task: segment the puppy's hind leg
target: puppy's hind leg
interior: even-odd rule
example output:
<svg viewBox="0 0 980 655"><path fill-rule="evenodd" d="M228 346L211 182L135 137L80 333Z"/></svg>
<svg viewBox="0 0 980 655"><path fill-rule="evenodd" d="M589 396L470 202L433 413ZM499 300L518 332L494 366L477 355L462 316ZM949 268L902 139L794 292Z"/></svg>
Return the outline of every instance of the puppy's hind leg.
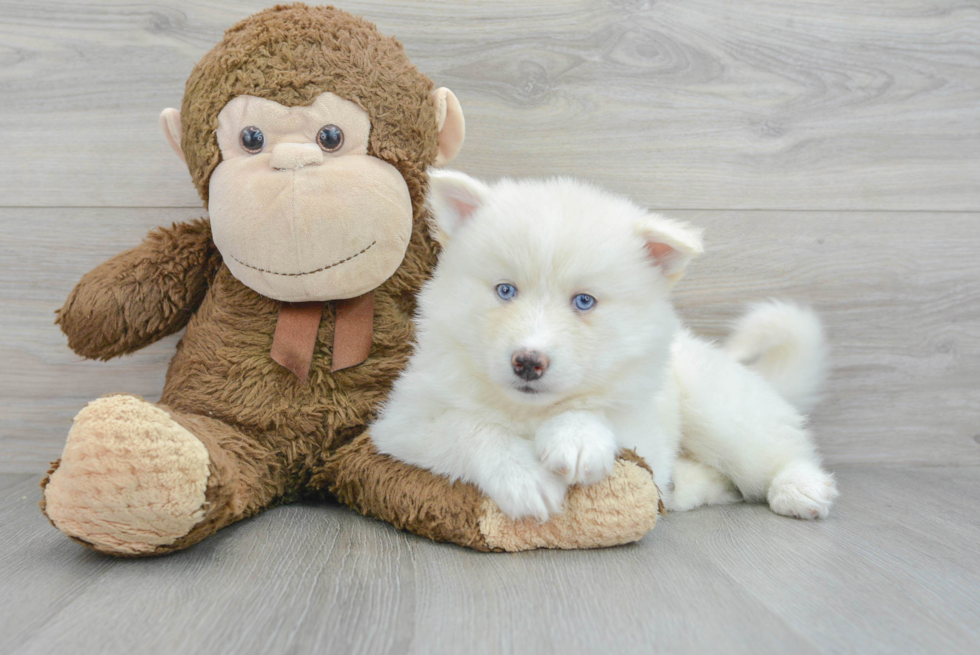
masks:
<svg viewBox="0 0 980 655"><path fill-rule="evenodd" d="M665 502L668 510L681 512L690 510L703 505L728 504L742 501L742 496L732 481L716 469L684 457L676 459L673 474L673 492Z"/></svg>
<svg viewBox="0 0 980 655"><path fill-rule="evenodd" d="M824 518L837 495L833 477L821 469L819 457L803 417L761 376L732 360L716 347L686 334L674 345L674 371L681 389L682 447L698 462L714 468L732 480L747 501L768 501L773 512L803 519Z"/></svg>
<svg viewBox="0 0 980 655"><path fill-rule="evenodd" d="M786 465L775 476L767 492L767 500L772 511L781 515L804 519L824 518L828 515L830 508L838 493L833 476L812 462L797 460Z"/></svg>

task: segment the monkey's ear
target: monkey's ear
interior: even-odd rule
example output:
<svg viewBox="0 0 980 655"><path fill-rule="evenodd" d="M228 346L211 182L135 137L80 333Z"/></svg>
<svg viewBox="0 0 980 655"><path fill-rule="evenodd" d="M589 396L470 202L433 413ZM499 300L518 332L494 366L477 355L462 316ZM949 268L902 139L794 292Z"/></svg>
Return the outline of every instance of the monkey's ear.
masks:
<svg viewBox="0 0 980 655"><path fill-rule="evenodd" d="M439 132L438 141L438 153L434 166L439 167L446 166L455 158L462 146L465 136L465 121L460 104L453 92L447 88L442 87L435 90L432 95L436 110L436 115Z"/></svg>
<svg viewBox="0 0 980 655"><path fill-rule="evenodd" d="M656 214L651 214L646 218L635 223L635 232L644 239L648 256L657 267L659 267L670 285L676 283L683 275L689 262L695 257L703 253L703 244L700 230L680 221L673 220Z"/></svg>
<svg viewBox="0 0 980 655"><path fill-rule="evenodd" d="M187 162L180 146L182 132L180 114L179 110L172 108L167 108L162 111L159 120L165 137L172 148L181 160Z"/></svg>
<svg viewBox="0 0 980 655"><path fill-rule="evenodd" d="M461 226L483 205L490 193L490 189L483 183L460 172L429 170L429 192L428 199L432 212L432 233L437 242L445 246Z"/></svg>

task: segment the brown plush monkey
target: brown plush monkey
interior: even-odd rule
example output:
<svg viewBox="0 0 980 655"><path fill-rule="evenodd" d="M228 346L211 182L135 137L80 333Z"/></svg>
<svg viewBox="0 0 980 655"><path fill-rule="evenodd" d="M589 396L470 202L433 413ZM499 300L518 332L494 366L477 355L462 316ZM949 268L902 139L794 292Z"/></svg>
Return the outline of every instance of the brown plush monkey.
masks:
<svg viewBox="0 0 980 655"><path fill-rule="evenodd" d="M57 316L71 348L85 357L106 359L135 351L186 326L158 405L128 394L110 395L89 403L75 418L62 456L45 478L42 508L53 524L71 538L102 552L123 556L157 555L188 547L226 525L281 503L327 491L359 511L425 536L483 550L602 546L638 540L657 521L657 491L642 461L626 455L608 481L570 493L566 512L548 523L511 522L473 487L444 479L377 454L364 428L410 355L414 297L435 263L437 248L429 235L425 205L426 167L451 161L463 141L463 118L458 102L448 89L438 89L408 61L399 42L381 35L372 24L333 8L298 4L268 9L235 25L192 71L180 111L167 110L160 116L168 139L186 164L211 217L152 231L142 244L109 260L83 277Z"/></svg>

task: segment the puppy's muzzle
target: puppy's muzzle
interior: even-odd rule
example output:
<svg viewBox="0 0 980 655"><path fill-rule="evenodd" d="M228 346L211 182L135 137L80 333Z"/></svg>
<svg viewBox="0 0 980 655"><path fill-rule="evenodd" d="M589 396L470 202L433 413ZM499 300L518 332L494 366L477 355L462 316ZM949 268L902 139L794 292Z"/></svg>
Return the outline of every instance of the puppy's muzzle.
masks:
<svg viewBox="0 0 980 655"><path fill-rule="evenodd" d="M543 377L549 365L548 357L542 353L535 351L517 351L512 356L511 362L513 371L516 376L528 382L537 380Z"/></svg>

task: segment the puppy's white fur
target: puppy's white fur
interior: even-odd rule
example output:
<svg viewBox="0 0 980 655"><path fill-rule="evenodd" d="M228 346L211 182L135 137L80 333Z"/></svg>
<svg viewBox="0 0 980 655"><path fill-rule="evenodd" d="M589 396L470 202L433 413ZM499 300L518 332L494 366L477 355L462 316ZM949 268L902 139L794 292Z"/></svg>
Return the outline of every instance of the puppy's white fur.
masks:
<svg viewBox="0 0 980 655"><path fill-rule="evenodd" d="M634 448L651 466L669 509L686 510L704 504L766 499L776 513L808 519L826 516L837 493L832 476L823 471L801 411L811 406L824 371L824 341L814 313L783 302L757 306L737 327L726 352L682 329L668 296L690 260L702 252L699 230L642 209L628 200L572 180L502 181L490 187L457 172L438 172L431 175L430 201L436 223L434 233L445 247L433 277L419 296L418 348L371 432L379 451L452 478L474 483L512 517L533 516L543 521L561 508L568 485L593 483L610 472L618 449ZM515 374L512 356L520 350L546 354L549 363L541 379L528 381ZM572 299L585 292L598 300L590 311L577 310ZM503 282L517 287L515 298L503 301L495 290Z"/></svg>

